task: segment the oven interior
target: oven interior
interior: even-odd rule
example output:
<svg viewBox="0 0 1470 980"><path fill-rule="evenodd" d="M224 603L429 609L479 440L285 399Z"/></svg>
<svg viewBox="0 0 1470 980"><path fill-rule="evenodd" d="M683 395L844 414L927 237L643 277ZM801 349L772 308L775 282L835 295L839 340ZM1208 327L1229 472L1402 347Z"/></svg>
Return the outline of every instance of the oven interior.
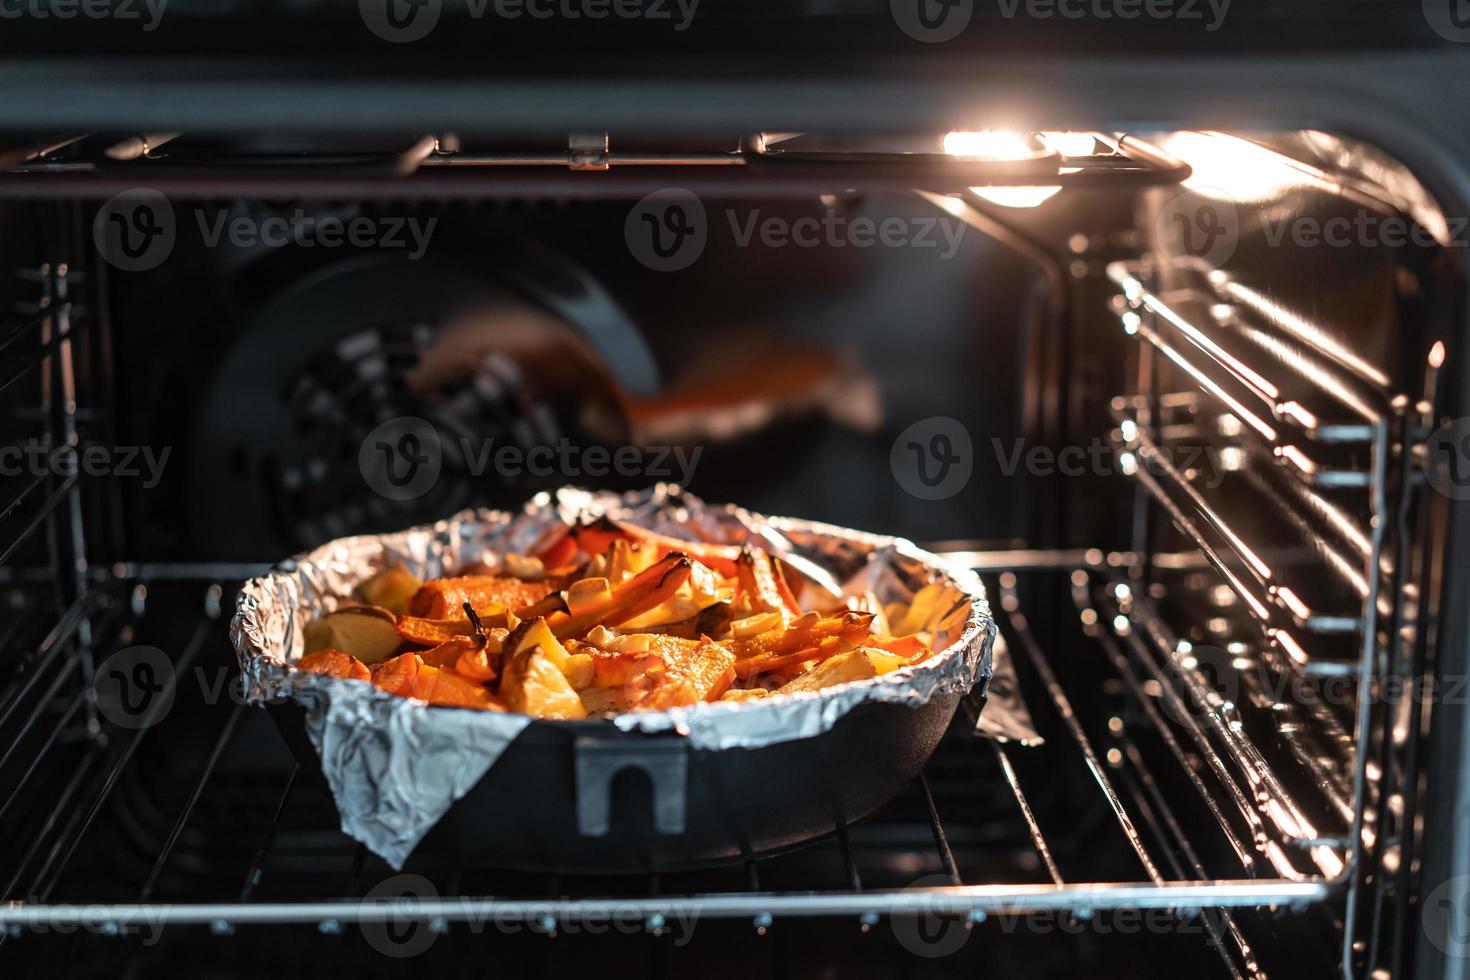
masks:
<svg viewBox="0 0 1470 980"><path fill-rule="evenodd" d="M1437 425L1461 287L1443 215L1407 169L1376 148L1324 133L1026 134L1036 158L946 162L935 140L642 140L368 137L323 149L283 137L184 137L128 155L123 134L38 144L18 168L34 188L79 170L166 189L173 230L167 260L133 269L105 243L110 201L47 190L0 204L5 265L0 424L13 453L0 488L0 821L4 951L71 975L163 972L209 961L252 977L344 967L375 972L427 934L423 965L551 974L589 966L621 976L684 973L973 973L977 965L1062 976L1084 961L1127 975L1405 974L1414 962L1429 707L1421 697L1362 697L1432 677L1447 501L1423 479L1425 441ZM325 789L300 773L264 713L240 704L226 628L238 584L285 556L345 534L398 529L474 505L512 506L562 483L629 489L664 479L706 499L907 537L983 574L1039 745L976 729L980 697L970 699L920 780L876 816L798 852L711 872L580 879L413 862L404 870L443 897L484 897L478 924L403 911L386 927L343 920L330 904L397 896L404 880L336 829ZM631 243L629 218L676 160L706 219L703 251L683 269L654 268ZM402 501L376 491L358 457L367 433L402 416L428 418L444 440L443 472L428 492ZM94 678L141 645L163 651L173 670L149 690L170 703L150 724L124 725L97 707ZM1364 217L1412 230L1403 240L1304 244L1296 228ZM597 473L585 454L532 468L532 446L637 447L639 470ZM961 433L959 489L924 482L934 433ZM377 240L324 245L322 221L363 219ZM473 447L516 446L526 466L486 466ZM165 926L118 911L157 905L176 910ZM854 243L861 228L899 228L902 241Z"/></svg>

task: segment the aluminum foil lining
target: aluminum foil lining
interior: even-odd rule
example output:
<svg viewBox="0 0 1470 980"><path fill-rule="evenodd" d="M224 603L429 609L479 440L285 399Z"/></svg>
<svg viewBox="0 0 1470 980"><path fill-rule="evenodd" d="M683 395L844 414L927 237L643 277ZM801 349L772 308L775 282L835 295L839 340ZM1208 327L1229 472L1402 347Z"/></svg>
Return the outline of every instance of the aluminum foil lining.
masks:
<svg viewBox="0 0 1470 980"><path fill-rule="evenodd" d="M397 869L450 806L468 792L533 718L524 715L433 706L389 694L367 684L291 670L304 651L304 623L347 603L358 583L397 563L424 579L452 574L473 561L494 565L505 552L536 553L568 523L602 514L680 537L731 543L755 540L834 592L825 602L833 607L870 593L884 604L909 600L925 583L944 580L956 593L947 628L935 637L936 656L888 674L816 692L619 715L604 723L627 731L679 733L696 749L752 748L818 735L862 701L879 701L921 705L936 694L975 689L983 694L992 675L996 629L979 578L901 540L801 520L762 517L732 506L708 505L670 485L624 495L569 489L537 495L520 513L474 510L399 533L343 538L279 564L270 574L245 583L230 627L246 696L253 704L292 699L306 708L306 728L339 811L343 829ZM1011 706L992 705L1011 716Z"/></svg>

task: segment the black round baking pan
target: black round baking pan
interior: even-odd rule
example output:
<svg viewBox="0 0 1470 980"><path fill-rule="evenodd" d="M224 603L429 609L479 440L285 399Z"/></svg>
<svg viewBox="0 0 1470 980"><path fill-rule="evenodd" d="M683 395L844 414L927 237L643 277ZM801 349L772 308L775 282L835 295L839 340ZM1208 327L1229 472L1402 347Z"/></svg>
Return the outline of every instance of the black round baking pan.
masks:
<svg viewBox="0 0 1470 980"><path fill-rule="evenodd" d="M874 701L859 703L821 734L752 748L699 749L674 732L650 734L620 730L612 721L532 721L466 795L455 802L415 851L482 866L541 872L586 873L669 871L701 868L763 856L822 838L874 812L914 778L937 746L958 706L960 693L936 694L919 706ZM319 771L319 758L306 733L304 706L288 700L267 706L303 766ZM466 710L428 705L425 710Z"/></svg>

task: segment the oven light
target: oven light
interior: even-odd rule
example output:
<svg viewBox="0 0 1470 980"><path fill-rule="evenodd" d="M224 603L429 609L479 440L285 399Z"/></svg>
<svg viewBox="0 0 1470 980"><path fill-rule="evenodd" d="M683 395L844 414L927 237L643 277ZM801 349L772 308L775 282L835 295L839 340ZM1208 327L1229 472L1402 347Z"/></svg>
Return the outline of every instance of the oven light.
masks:
<svg viewBox="0 0 1470 980"><path fill-rule="evenodd" d="M1030 208L1038 206L1051 198L1061 190L1061 186L1005 186L1003 187L970 187L970 191L978 196L995 204L1010 208Z"/></svg>
<svg viewBox="0 0 1470 980"><path fill-rule="evenodd" d="M1022 160L1036 155L1036 150L1031 141L1018 132L1006 130L986 130L982 131L957 131L946 133L943 139L943 149L949 155L989 160Z"/></svg>
<svg viewBox="0 0 1470 980"><path fill-rule="evenodd" d="M1260 203L1274 200L1289 190L1307 185L1331 190L1334 186L1317 178L1274 151L1249 140L1217 133L1185 131L1169 135L1160 141L1161 150L1189 164L1193 171L1183 186L1206 196L1239 204Z"/></svg>
<svg viewBox="0 0 1470 980"><path fill-rule="evenodd" d="M1084 157L1093 156L1096 152L1096 141L1092 133L1084 132L1039 132L1038 137L1047 148L1065 157Z"/></svg>

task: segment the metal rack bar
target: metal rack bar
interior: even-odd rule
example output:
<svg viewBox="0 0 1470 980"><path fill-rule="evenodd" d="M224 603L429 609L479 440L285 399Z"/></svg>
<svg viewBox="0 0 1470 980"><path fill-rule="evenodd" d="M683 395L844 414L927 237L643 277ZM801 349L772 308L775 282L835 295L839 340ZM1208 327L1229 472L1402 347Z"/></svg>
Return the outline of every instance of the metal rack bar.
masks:
<svg viewBox="0 0 1470 980"><path fill-rule="evenodd" d="M1354 616L1326 613L1311 608L1294 592L1285 586L1270 581L1272 568L1178 470L1165 452L1160 451L1143 426L1134 425L1123 444L1137 456L1137 464L1130 473L1166 512L1177 527L1189 538L1263 626L1270 629L1284 619L1302 629L1321 634L1351 634L1362 628L1361 614ZM1200 523L1209 528L1247 570L1244 579L1200 528ZM1159 474L1190 504L1198 518L1198 522L1188 514L1155 474Z"/></svg>
<svg viewBox="0 0 1470 980"><path fill-rule="evenodd" d="M160 719L162 710L171 701L167 694L177 687L177 675L189 666L209 635L212 623L201 623L186 646L165 686L165 691L151 701L146 713L139 721L139 730L126 744L121 752L116 753L98 790L75 832L69 831L58 838L42 874L37 876L37 889L54 862L58 879L101 810L117 781L151 728ZM42 893L49 892L56 882L54 878Z"/></svg>
<svg viewBox="0 0 1470 980"><path fill-rule="evenodd" d="M1108 276L1121 288L1129 308L1146 310L1206 359L1203 365L1135 315L1125 318L1125 329L1153 345L1189 374L1269 443L1279 445L1287 431L1312 442L1366 443L1372 439L1373 427L1385 419L1387 399L1376 388L1373 397L1384 404L1374 405L1327 369L1263 330L1249 331L1251 343L1268 349L1276 364L1336 404L1352 418L1324 418L1324 411L1283 399L1279 388L1213 337L1212 331L1192 322L1168 301L1151 291L1143 282L1139 271L1127 262L1114 262L1108 266ZM1292 340L1298 344L1323 336L1299 318L1293 317ZM1238 386L1259 404L1260 412L1249 408L1227 390ZM1290 314L1280 309L1271 322L1279 327ZM1190 292L1188 299L1208 305L1209 300Z"/></svg>
<svg viewBox="0 0 1470 980"><path fill-rule="evenodd" d="M1267 882L1226 880L1205 882L1071 884L1064 888L1042 884L964 885L916 889L783 893L718 893L638 898L556 899L501 898L490 896L362 902L344 900L237 904L233 903L52 905L12 903L0 907L0 925L31 926L135 922L146 916L150 923L208 925L219 919L242 925L336 922L378 922L441 917L448 921L472 921L493 914L511 921L533 924L548 913L559 921L605 921L609 915L698 914L714 918L750 917L765 913L774 916L859 916L869 910L882 914L1063 912L1082 908L1095 910L1221 907L1257 907L1324 902L1333 889L1325 882Z"/></svg>
<svg viewBox="0 0 1470 980"><path fill-rule="evenodd" d="M1121 829L1150 879L1159 885L1164 880L1142 842L1134 825L1095 752L1055 674L1041 649L1025 626L1025 618L1019 611L1011 613L1011 621L1023 627L1017 633L1021 648L1025 651L1041 679L1064 724L1081 751L1088 769L1099 786ZM1019 606L1019 600L1015 593L1015 576L1008 572L1000 578L1002 595Z"/></svg>
<svg viewBox="0 0 1470 980"><path fill-rule="evenodd" d="M921 771L918 781L924 799L929 820L944 871L953 884L960 885L962 881L952 851L937 810L926 776Z"/></svg>
<svg viewBox="0 0 1470 980"><path fill-rule="evenodd" d="M44 675L52 660L76 633L88 614L97 603L90 594L79 597L70 604L59 619L56 625L42 640L33 656L26 676L0 710L0 730L3 730L16 710L31 699L32 690Z"/></svg>
<svg viewBox="0 0 1470 980"><path fill-rule="evenodd" d="M1146 600L1134 597L1128 619L1141 625L1162 656L1155 659L1130 625L1125 632L1115 627L1114 634L1130 648L1160 686L1161 693L1174 709L1217 775L1227 777L1229 770L1212 747L1200 718L1223 747L1238 771L1246 779L1251 791L1248 798L1256 800L1256 809L1277 827L1287 840L1299 846L1319 847L1324 838L1304 815L1293 794L1285 787L1255 746L1223 713L1224 707L1211 688L1191 670L1183 669L1174 659L1177 643L1171 642L1159 617ZM1173 683L1162 664L1168 664L1198 707L1197 711L1190 709L1174 690ZM1257 838L1258 846L1265 845L1268 854L1273 843ZM1342 867L1339 859L1329 873L1334 874ZM1341 838L1333 838L1334 842L1341 846ZM1228 785L1234 787L1232 776Z"/></svg>
<svg viewBox="0 0 1470 980"><path fill-rule="evenodd" d="M243 703L234 704L220 735L216 740L207 760L146 879L140 891L139 902L146 903L149 899L203 793L206 784L212 775L242 716L244 708Z"/></svg>
<svg viewBox="0 0 1470 980"><path fill-rule="evenodd" d="M78 477L73 474L66 477L62 482L40 505L37 511L10 540L8 545L0 553L0 566L8 561L30 537L35 531L39 529L60 505L68 501L71 491L77 486Z"/></svg>
<svg viewBox="0 0 1470 980"><path fill-rule="evenodd" d="M240 890L237 901L241 903L250 901L262 878L269 854L276 841L283 818L295 791L302 768L298 763L292 769L274 813L271 823L252 861Z"/></svg>
<svg viewBox="0 0 1470 980"><path fill-rule="evenodd" d="M1065 883L1047 842L1040 829L1029 802L1020 785L1017 774L1006 750L999 740L989 739L990 743L1001 766L1003 775L1020 809L1033 845L1055 885L1062 887Z"/></svg>

